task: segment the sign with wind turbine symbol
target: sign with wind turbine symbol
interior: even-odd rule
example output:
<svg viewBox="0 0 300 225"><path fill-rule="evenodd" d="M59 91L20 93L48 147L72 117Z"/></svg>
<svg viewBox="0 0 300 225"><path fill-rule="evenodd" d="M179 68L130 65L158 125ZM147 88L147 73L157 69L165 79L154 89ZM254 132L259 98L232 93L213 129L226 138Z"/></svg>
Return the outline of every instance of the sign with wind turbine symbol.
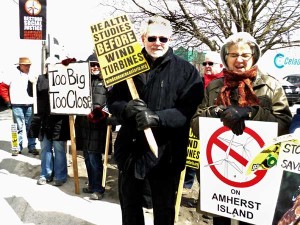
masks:
<svg viewBox="0 0 300 225"><path fill-rule="evenodd" d="M228 128L224 126L215 131L208 142L206 150L207 164L215 175L223 182L231 186L236 187L246 187L251 186L259 182L265 175L267 171L257 171L250 177L245 175L246 167L251 157L249 149L245 147L250 144L256 147L252 148L260 149L263 145L264 147L264 142L260 136L253 130L247 127L244 131L243 137L244 136L243 140L236 141L235 138L238 138ZM225 152L225 157L223 158L219 155L224 154L222 151ZM222 172L222 167L224 169ZM223 165L223 167L219 166Z"/></svg>

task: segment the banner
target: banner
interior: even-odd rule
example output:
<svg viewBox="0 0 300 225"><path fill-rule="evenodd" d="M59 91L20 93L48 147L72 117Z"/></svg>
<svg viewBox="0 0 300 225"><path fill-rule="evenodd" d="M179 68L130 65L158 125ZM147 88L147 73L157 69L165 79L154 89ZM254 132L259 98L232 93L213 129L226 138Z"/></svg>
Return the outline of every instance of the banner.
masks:
<svg viewBox="0 0 300 225"><path fill-rule="evenodd" d="M20 32L20 39L41 40L46 40L46 0L19 0L19 10Z"/></svg>

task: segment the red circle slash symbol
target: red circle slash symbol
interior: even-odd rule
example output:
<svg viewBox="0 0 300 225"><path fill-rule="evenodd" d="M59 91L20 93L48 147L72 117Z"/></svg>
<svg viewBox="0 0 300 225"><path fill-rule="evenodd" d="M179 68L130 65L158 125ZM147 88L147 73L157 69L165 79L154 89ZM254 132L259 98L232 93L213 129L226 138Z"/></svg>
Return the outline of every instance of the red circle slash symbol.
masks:
<svg viewBox="0 0 300 225"><path fill-rule="evenodd" d="M245 167L247 166L248 160L231 148L231 146L226 146L226 144L221 141L218 137L223 133L229 131L229 128L228 128L224 126L214 132L208 142L206 150L207 160L208 163L213 173L223 182L233 187L243 188L252 186L256 184L261 181L266 174L268 170L258 170L254 172L254 176L252 179L242 182L233 181L223 176L218 170L214 164L212 154L212 150L214 145L218 146L220 150L227 151L225 150L229 147L229 156L233 159L238 163ZM244 132L253 137L253 139L257 142L261 149L264 145L264 142L258 134L250 128L246 127L244 131Z"/></svg>

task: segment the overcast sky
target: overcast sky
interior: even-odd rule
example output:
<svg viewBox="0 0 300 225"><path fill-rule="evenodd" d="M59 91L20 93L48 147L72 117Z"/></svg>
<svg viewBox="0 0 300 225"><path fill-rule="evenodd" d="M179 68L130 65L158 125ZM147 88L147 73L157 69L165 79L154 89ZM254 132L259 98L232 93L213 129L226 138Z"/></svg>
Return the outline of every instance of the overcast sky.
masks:
<svg viewBox="0 0 300 225"><path fill-rule="evenodd" d="M89 0L85 1L79 0L47 0L47 32L58 38L58 41L64 45L69 57L74 57L80 60L85 60L93 50L93 42L90 30L90 25L97 23L109 17L111 17L107 9L97 7L98 0ZM3 0L2 5L3 13L0 14L1 26L0 47L1 51L0 58L0 71L6 71L7 69L14 68L14 64L18 62L18 57L27 56L31 58L33 62L32 67L32 71L40 72L40 64L42 41L36 40L21 40L19 37L19 11L18 0Z"/></svg>

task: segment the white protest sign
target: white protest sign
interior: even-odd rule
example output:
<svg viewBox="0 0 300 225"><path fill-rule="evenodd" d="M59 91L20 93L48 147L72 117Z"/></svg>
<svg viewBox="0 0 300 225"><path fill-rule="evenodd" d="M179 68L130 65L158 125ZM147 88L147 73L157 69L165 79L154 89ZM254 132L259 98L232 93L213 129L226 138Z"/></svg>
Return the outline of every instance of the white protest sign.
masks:
<svg viewBox="0 0 300 225"><path fill-rule="evenodd" d="M50 106L51 114L83 115L87 115L91 112L92 98L91 100L89 64L88 62L80 62L78 63L71 63L67 66L62 65L64 64L49 65L48 69L49 79L49 90Z"/></svg>
<svg viewBox="0 0 300 225"><path fill-rule="evenodd" d="M277 136L277 123L253 121L246 121L246 126L243 135L235 136L230 129L224 126L219 120L221 119L200 117L199 123L200 131L200 169L201 199L200 206L201 210L215 214L259 225L265 225L272 224L272 221L276 205L276 200L278 195L282 171L275 166L270 170L259 170L247 175L247 166L260 152L265 143Z"/></svg>

